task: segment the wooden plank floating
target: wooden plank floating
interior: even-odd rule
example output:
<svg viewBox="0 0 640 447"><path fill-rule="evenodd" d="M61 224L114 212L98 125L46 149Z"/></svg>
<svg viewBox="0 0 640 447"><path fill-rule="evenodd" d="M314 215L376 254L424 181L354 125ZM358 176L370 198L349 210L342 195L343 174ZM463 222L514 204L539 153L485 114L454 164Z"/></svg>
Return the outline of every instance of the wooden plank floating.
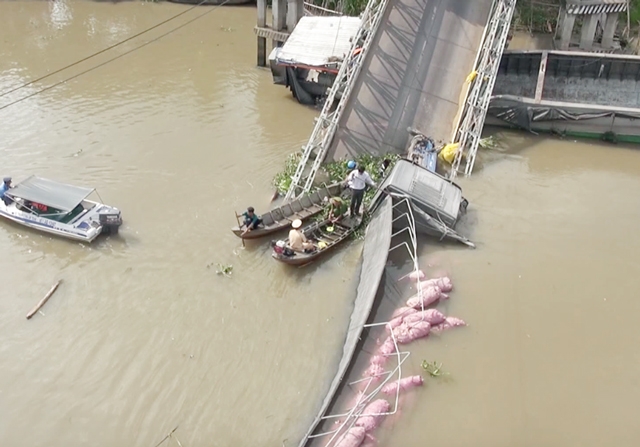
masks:
<svg viewBox="0 0 640 447"><path fill-rule="evenodd" d="M40 310L57 289L60 284L61 284L62 280L58 280L52 287L42 300L29 312L26 316L27 319L31 319L32 316Z"/></svg>

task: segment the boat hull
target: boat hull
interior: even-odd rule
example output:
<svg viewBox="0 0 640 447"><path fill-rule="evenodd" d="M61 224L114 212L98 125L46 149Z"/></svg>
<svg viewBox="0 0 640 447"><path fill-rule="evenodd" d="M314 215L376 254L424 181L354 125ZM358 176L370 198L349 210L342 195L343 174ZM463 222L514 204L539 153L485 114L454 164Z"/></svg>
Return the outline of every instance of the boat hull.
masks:
<svg viewBox="0 0 640 447"><path fill-rule="evenodd" d="M298 219L304 222L322 213L325 207L323 203L324 197L329 197L339 195L348 196L348 191L342 187L341 183L335 183L327 186L323 186L317 191L279 206L265 213L261 216L264 222L264 226L243 235L243 230L237 226L232 227L231 230L237 237L248 240L261 238L289 228L291 224L294 220Z"/></svg>
<svg viewBox="0 0 640 447"><path fill-rule="evenodd" d="M83 219L74 225L63 223L27 212L22 211L16 208L15 204L6 205L0 201L0 217L17 224L34 230L68 239L76 241L91 243L103 232L103 226L98 223L88 223L92 221ZM93 212L89 212L87 216L90 220L90 216L97 216L99 211L105 205L94 203Z"/></svg>
<svg viewBox="0 0 640 447"><path fill-rule="evenodd" d="M277 227L269 228L261 228L251 231L247 233L243 236L242 234L244 230L236 226L232 228L232 232L238 237L247 240L258 239L272 234L285 229L290 226L290 222Z"/></svg>
<svg viewBox="0 0 640 447"><path fill-rule="evenodd" d="M331 251L347 239L359 228L362 223L362 215L354 219L347 218L341 223L334 224L334 226L341 226L344 230L337 239L328 244L324 249L318 249L311 253L297 253L293 256L288 256L274 252L272 252L273 259L284 264L300 267L310 264L326 253ZM312 224L309 228L302 230L306 234L309 232L314 233L329 224L328 220L320 223ZM308 229L313 227L312 231Z"/></svg>

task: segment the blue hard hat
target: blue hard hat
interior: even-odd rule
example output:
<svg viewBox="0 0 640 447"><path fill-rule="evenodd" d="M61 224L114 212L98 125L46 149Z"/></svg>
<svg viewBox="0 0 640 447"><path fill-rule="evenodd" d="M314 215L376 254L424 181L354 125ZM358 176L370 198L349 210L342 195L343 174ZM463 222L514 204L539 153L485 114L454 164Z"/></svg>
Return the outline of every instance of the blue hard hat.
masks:
<svg viewBox="0 0 640 447"><path fill-rule="evenodd" d="M356 162L352 160L351 160L347 163L347 167L350 169L354 169L356 166Z"/></svg>

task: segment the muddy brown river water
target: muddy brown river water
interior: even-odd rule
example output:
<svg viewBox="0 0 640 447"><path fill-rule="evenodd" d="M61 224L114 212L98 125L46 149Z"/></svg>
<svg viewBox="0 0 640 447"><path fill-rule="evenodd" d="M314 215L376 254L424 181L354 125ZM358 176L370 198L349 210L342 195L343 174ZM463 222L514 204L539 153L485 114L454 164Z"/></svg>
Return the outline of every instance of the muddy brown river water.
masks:
<svg viewBox="0 0 640 447"><path fill-rule="evenodd" d="M285 156L307 141L316 112L296 104L284 88L272 85L269 71L255 69L254 8L221 8L165 38L69 82L0 111L0 174L19 180L33 174L97 188L103 200L122 209L125 222L120 234L88 246L49 237L1 221L0 233L0 444L15 447L109 446L154 447L172 428L183 446L291 446L299 440L313 417L338 361L353 300L361 243L355 242L310 268L291 270L270 260L267 243L242 244L228 231L235 221L233 211L251 204L261 211L269 206L271 177L281 168ZM422 258L431 273L450 272L456 288L444 310L468 321L470 326L413 346L406 371L419 371L422 359L443 362L449 381L429 381L402 410L401 418L378 433L381 445L497 447L638 445L637 407L640 400L640 367L637 288L639 283L640 155L637 149L502 133L501 149L486 152L473 178L460 180L472 207L463 228L479 246L476 251L422 240ZM158 23L188 7L167 3L64 1L0 1L0 94ZM0 106L85 70L153 38L202 12L198 9L173 23L53 77L0 98ZM41 312L29 321L23 317L58 278L65 282ZM215 263L234 264L231 278L215 275Z"/></svg>

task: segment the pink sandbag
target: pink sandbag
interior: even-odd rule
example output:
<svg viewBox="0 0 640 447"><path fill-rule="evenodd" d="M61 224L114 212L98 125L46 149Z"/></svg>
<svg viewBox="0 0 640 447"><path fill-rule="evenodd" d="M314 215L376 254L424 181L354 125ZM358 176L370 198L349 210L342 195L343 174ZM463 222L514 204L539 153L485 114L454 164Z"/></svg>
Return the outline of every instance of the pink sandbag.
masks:
<svg viewBox="0 0 640 447"><path fill-rule="evenodd" d="M416 311L417 310L412 307L399 307L392 315L392 320L397 318L401 318L416 312Z"/></svg>
<svg viewBox="0 0 640 447"><path fill-rule="evenodd" d="M418 270L410 273L398 279L398 281L407 278L412 281L421 281L425 278L425 274L422 270Z"/></svg>
<svg viewBox="0 0 640 447"><path fill-rule="evenodd" d="M421 386L423 383L423 378L419 375L404 378L388 383L383 387L381 391L385 394L390 395L395 393L399 390L404 391L416 386Z"/></svg>
<svg viewBox="0 0 640 447"><path fill-rule="evenodd" d="M424 321L418 321L416 322L408 323L406 322L401 325L395 329L393 333L396 339L399 344L407 344L417 339L425 337L430 333L431 326L428 322Z"/></svg>
<svg viewBox="0 0 640 447"><path fill-rule="evenodd" d="M383 366L386 362L387 361L387 357L383 355L375 355L371 357L370 363L371 365L375 364Z"/></svg>
<svg viewBox="0 0 640 447"><path fill-rule="evenodd" d="M383 343L380 347L378 351L380 355L387 356L394 354L396 352L396 348L392 338L388 337Z"/></svg>
<svg viewBox="0 0 640 447"><path fill-rule="evenodd" d="M466 326L466 322L461 319L454 317L447 317L444 322L436 325L431 328L436 332L441 332L445 330L460 326Z"/></svg>
<svg viewBox="0 0 640 447"><path fill-rule="evenodd" d="M435 278L421 282L420 285L422 289L425 289L432 286L435 286L441 289L442 292L450 292L453 288L452 282L451 282L450 278L445 276L446 277Z"/></svg>
<svg viewBox="0 0 640 447"><path fill-rule="evenodd" d="M421 293L415 295L407 300L407 306L412 307L416 309L420 309L422 307L426 307L432 304L440 299L445 299L449 297L441 291L438 287L432 286L425 289L422 289Z"/></svg>
<svg viewBox="0 0 640 447"><path fill-rule="evenodd" d="M394 318L388 322L385 326L385 327L388 333L403 322L403 318L404 317L401 316Z"/></svg>
<svg viewBox="0 0 640 447"><path fill-rule="evenodd" d="M366 430L362 427L357 427L357 426L349 429L338 441L335 445L335 447L359 447L365 438Z"/></svg>
<svg viewBox="0 0 640 447"><path fill-rule="evenodd" d="M398 344L406 344L411 341L411 337L409 333L409 327L404 323L393 330L393 335L395 339Z"/></svg>
<svg viewBox="0 0 640 447"><path fill-rule="evenodd" d="M374 378L372 379L377 380L381 379L381 377L385 372L384 368L381 365L377 364L370 364L370 366L364 371L363 376L363 377L368 378Z"/></svg>
<svg viewBox="0 0 640 447"><path fill-rule="evenodd" d="M464 320L454 317L447 317L444 321L453 327L464 326L466 326L466 322Z"/></svg>
<svg viewBox="0 0 640 447"><path fill-rule="evenodd" d="M389 413L390 405L385 399L379 399L372 402L362 411L363 416L359 417L355 422L355 426L364 428L366 432L370 432L379 426L385 415L380 413Z"/></svg>
<svg viewBox="0 0 640 447"><path fill-rule="evenodd" d="M437 310L435 309L427 309L423 311L418 311L412 314L405 317L403 322L412 323L418 321L426 321L432 325L436 325L441 323L445 321L446 316Z"/></svg>

